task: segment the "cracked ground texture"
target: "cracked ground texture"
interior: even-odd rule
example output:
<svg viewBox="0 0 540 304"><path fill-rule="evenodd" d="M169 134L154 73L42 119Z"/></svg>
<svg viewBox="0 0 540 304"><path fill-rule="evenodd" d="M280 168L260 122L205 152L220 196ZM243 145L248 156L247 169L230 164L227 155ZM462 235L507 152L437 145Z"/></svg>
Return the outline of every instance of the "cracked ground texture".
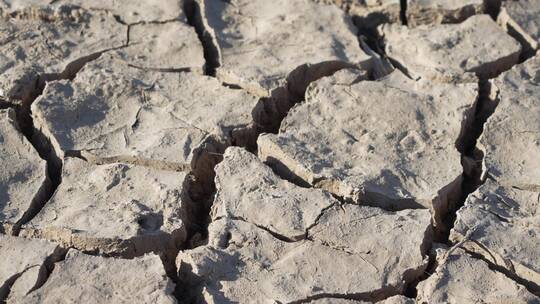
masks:
<svg viewBox="0 0 540 304"><path fill-rule="evenodd" d="M0 0L0 303L404 303L540 303L540 53L540 0L95 0Z"/></svg>

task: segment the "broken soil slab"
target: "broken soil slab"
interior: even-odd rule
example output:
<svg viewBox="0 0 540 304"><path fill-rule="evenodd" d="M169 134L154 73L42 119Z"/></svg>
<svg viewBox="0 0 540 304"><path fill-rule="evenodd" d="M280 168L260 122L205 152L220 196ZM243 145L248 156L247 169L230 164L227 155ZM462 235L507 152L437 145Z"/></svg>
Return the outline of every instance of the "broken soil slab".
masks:
<svg viewBox="0 0 540 304"><path fill-rule="evenodd" d="M23 295L42 284L46 278L47 274L47 268L53 263L57 261L65 254L65 250L61 249L58 245L42 240L34 240L4 235L0 233L0 302L6 299L8 295L15 296ZM18 288L12 288L16 282Z"/></svg>
<svg viewBox="0 0 540 304"><path fill-rule="evenodd" d="M118 163L103 165L94 165L77 158L67 158L62 169L62 182L52 197L43 208L21 231L21 236L44 238L84 251L127 257L138 256L151 251L157 252L176 251L186 238L190 203L187 193L187 182L186 173L180 172L155 170L149 168Z"/></svg>
<svg viewBox="0 0 540 304"><path fill-rule="evenodd" d="M120 48L121 57L131 65L143 69L174 71L190 71L202 74L205 63L202 46L194 29L185 22L179 20L166 22L137 24L130 27L119 23L111 13L104 10L86 10L77 6L55 5L47 7L30 7L17 13L16 18L5 18L1 20L5 28L0 39L4 40L1 48L3 55L0 59L0 80L2 96L9 101L30 101L46 82L51 80L72 78L85 63L98 57L102 52ZM125 47L129 41L129 47Z"/></svg>
<svg viewBox="0 0 540 304"><path fill-rule="evenodd" d="M0 171L0 231L11 234L16 233L21 224L30 219L31 215L39 209L50 189L51 185L47 172L47 165L45 160L41 159L38 153L21 132L15 119L15 111L10 109L0 110L0 165L2 169Z"/></svg>
<svg viewBox="0 0 540 304"><path fill-rule="evenodd" d="M270 168L264 164L254 155L241 148L230 147L225 152L223 161L216 168L216 192L211 215L213 220L224 218L242 219L290 240L298 240L306 237L307 229L315 224L323 210L339 202L328 193L318 189L302 188L286 181L277 176Z"/></svg>
<svg viewBox="0 0 540 304"><path fill-rule="evenodd" d="M513 187L506 187L498 185L493 180L489 180L467 198L465 204L457 213L457 218L450 236L451 241L456 242L464 241L463 247L483 256L487 260L503 269L509 274L530 283L528 289L540 295L540 241L540 216L539 191L530 191Z"/></svg>
<svg viewBox="0 0 540 304"><path fill-rule="evenodd" d="M176 22L154 23L144 23L131 26L129 32L129 42L130 46L119 51L122 55L122 58L132 65L140 68L153 70L178 71L189 71L203 74L204 67L205 63L203 47L194 29L186 23L177 21Z"/></svg>
<svg viewBox="0 0 540 304"><path fill-rule="evenodd" d="M484 0L454 0L450 1L446 0L409 0L407 4L407 26L412 27L418 26L424 24L458 23L462 22L471 16L479 14L485 13Z"/></svg>
<svg viewBox="0 0 540 304"><path fill-rule="evenodd" d="M526 55L533 54L538 49L540 41L540 1L536 0L522 0L518 1L504 1L499 15L497 20L508 32L512 36L522 43L523 48Z"/></svg>
<svg viewBox="0 0 540 304"><path fill-rule="evenodd" d="M473 84L437 84L426 81L412 81L397 71L378 81L351 81L351 71L344 70L331 77L324 78L311 85L306 94L306 101L293 108L282 123L279 135L263 134L258 138L259 157L279 171L282 176L326 190L350 201L394 210L423 207L434 209L435 224L440 225L444 216L461 195L462 168L458 149L462 150L463 132L469 129L477 98L477 86Z"/></svg>
<svg viewBox="0 0 540 304"><path fill-rule="evenodd" d="M483 133L479 141L479 147L484 153L484 164L487 175L503 185L516 187L526 190L540 191L540 142L540 55L537 55L500 76L493 82L499 91L499 101L495 111L485 124Z"/></svg>
<svg viewBox="0 0 540 304"><path fill-rule="evenodd" d="M3 0L0 4L0 15L8 15L13 13L19 11L32 7L45 7L50 4L53 0Z"/></svg>
<svg viewBox="0 0 540 304"><path fill-rule="evenodd" d="M473 73L482 78L491 78L508 69L518 62L521 49L519 43L506 33L487 15L475 15L459 24L424 25L413 28L392 24L382 25L379 29L379 34L383 37L386 54L411 77L415 79L426 78L441 81L471 81L469 73Z"/></svg>
<svg viewBox="0 0 540 304"><path fill-rule="evenodd" d="M17 12L22 15L29 14L29 18L1 18L0 46L0 94L2 98L12 102L28 101L33 98L38 86L48 79L57 77L70 78L87 61L96 57L103 51L123 46L127 41L126 33L127 27L117 22L112 14L102 11L91 12L72 6L59 6L55 8L30 8Z"/></svg>
<svg viewBox="0 0 540 304"><path fill-rule="evenodd" d="M86 255L76 250L70 250L67 254L65 260L55 264L54 269L44 285L40 288L22 297L10 299L7 303L57 303L62 302L79 303L176 303L173 293L174 283L167 277L160 258L155 255L146 255L142 257L127 260Z"/></svg>
<svg viewBox="0 0 540 304"><path fill-rule="evenodd" d="M516 283L501 273L493 270L489 268L488 264L481 260L473 258L465 253L461 250L449 256L444 264L438 266L435 272L427 280L420 282L417 288L418 292L417 299L418 303L447 303L451 304L496 303L538 303L539 299L525 289L525 287Z"/></svg>
<svg viewBox="0 0 540 304"><path fill-rule="evenodd" d="M73 81L49 82L42 95L32 105L34 124L51 142L58 157L62 158L67 154L78 154L90 161L100 163L119 161L178 171L194 170L196 174L210 174L214 163L206 157L209 151L222 152L224 144L254 142L255 135L252 115L258 100L245 92L224 87L215 78L189 73L168 73L143 70L131 67L111 53L102 55L99 59L85 66Z"/></svg>
<svg viewBox="0 0 540 304"><path fill-rule="evenodd" d="M182 0L163 0L159 1L137 0L95 0L91 1L79 0L3 0L0 4L0 10L5 14L12 14L18 11L34 7L57 7L61 5L72 5L81 7L87 10L96 11L105 11L119 17L122 23L129 24L147 22L163 22L177 19L185 22L187 19L183 10L183 4L186 2Z"/></svg>
<svg viewBox="0 0 540 304"><path fill-rule="evenodd" d="M368 65L371 59L360 49L354 26L345 13L335 6L318 4L310 0L282 0L269 2L264 0L235 0L231 1L209 0L198 0L200 18L206 34L206 43L214 45L216 49L213 55L218 60L216 75L223 82L240 86L256 96L269 97L277 87L284 87L303 96L303 91L309 82L323 76L328 75L342 68L361 64Z"/></svg>
<svg viewBox="0 0 540 304"><path fill-rule="evenodd" d="M195 286L190 286L189 290L196 294L195 302L221 303L225 301L262 303L272 301L287 303L309 299L323 298L327 295L340 295L359 300L375 301L400 293L406 284L421 275L427 265L425 242L429 242L430 216L428 210L410 210L392 213L376 208L344 204L343 209L337 207L329 208L309 240L290 242L279 240L265 230L247 222L227 219L220 219L209 224L209 245L181 252L177 258L177 264L180 270L180 279L194 276Z"/></svg>
<svg viewBox="0 0 540 304"><path fill-rule="evenodd" d="M162 0L158 1L138 0L94 0L90 1L82 0L60 0L59 3L71 4L80 6L90 10L105 10L110 12L119 17L121 21L127 24L131 24L145 22L163 22L173 20L179 20L187 23L186 13L183 10L185 0Z"/></svg>

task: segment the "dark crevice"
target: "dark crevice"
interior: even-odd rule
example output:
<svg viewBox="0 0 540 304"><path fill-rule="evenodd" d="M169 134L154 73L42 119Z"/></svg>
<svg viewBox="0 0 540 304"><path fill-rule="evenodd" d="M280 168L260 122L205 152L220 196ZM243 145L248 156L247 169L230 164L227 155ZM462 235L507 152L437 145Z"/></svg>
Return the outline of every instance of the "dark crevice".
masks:
<svg viewBox="0 0 540 304"><path fill-rule="evenodd" d="M187 237L187 241L184 247L187 249L193 248L201 244L202 241L208 237L208 226L210 222L210 212L216 191L215 178L215 168L223 159L223 154L228 145L223 143L219 144L215 144L205 145L194 151L194 162L192 172L190 174L189 195L193 203L192 208L190 212L192 220L189 224Z"/></svg>
<svg viewBox="0 0 540 304"><path fill-rule="evenodd" d="M65 260L66 255L68 250L62 247L58 247L53 254L47 257L45 261L40 270L40 274L36 283L33 287L29 292L31 292L40 288L44 285L55 267L55 263Z"/></svg>
<svg viewBox="0 0 540 304"><path fill-rule="evenodd" d="M8 297L11 291L11 289L16 280L28 269L37 266L32 266L19 273L18 273L10 277L5 280L3 285L0 285L0 304L5 304Z"/></svg>
<svg viewBox="0 0 540 304"><path fill-rule="evenodd" d="M131 31L132 25L127 25L126 34L126 46L132 45L131 44L130 38L131 34Z"/></svg>
<svg viewBox="0 0 540 304"><path fill-rule="evenodd" d="M368 28L364 27L361 21L356 16L353 23L357 30L357 34L359 42L360 48L367 54L371 56L378 56L383 64L390 63L388 58L385 52L382 38L379 34L377 28ZM401 12L403 10L403 6L401 6ZM389 73L388 71L384 71L384 73ZM404 14L403 11L399 14ZM406 0L405 0L405 7L406 5ZM378 77L372 77L374 79Z"/></svg>
<svg viewBox="0 0 540 304"><path fill-rule="evenodd" d="M176 257L178 254L183 248L178 248L174 249L170 249L163 252L159 252L159 256L166 273L169 278L176 284L178 283L178 270L176 266Z"/></svg>
<svg viewBox="0 0 540 304"><path fill-rule="evenodd" d="M373 303L379 302L396 295L401 294L397 288L391 286L387 286L380 289L368 292L360 293L338 294L340 293L322 293L314 295L301 299L295 301L287 302L287 304L294 304L309 303L316 300L323 299L341 299L361 301ZM276 301L276 303L282 303L277 301Z"/></svg>
<svg viewBox="0 0 540 304"><path fill-rule="evenodd" d="M435 236L433 228L432 230L433 224L430 228L429 226L424 233L424 238L422 243L421 248L422 255L428 257L428 262L425 268L423 269L421 274L408 282L406 282L405 287L403 293L404 296L415 299L417 296L417 287L419 283L427 279L433 273L436 263L436 257L432 250L435 242Z"/></svg>
<svg viewBox="0 0 540 304"><path fill-rule="evenodd" d="M204 7L200 7L199 2L194 0L188 0L184 2L184 11L188 20L188 24L195 28L195 30L203 47L205 62L205 75L215 77L216 73L216 69L220 66L220 54L219 47L214 37L205 24L206 22L204 14Z"/></svg>
<svg viewBox="0 0 540 304"><path fill-rule="evenodd" d="M201 295L203 295L204 282L204 278L199 276L194 273L191 265L182 261L179 266L178 273L178 282L175 287L174 295L178 302L178 303L187 304L197 303L201 302Z"/></svg>
<svg viewBox="0 0 540 304"><path fill-rule="evenodd" d="M130 23L127 25L132 26L134 26L152 24L163 24L172 23L181 22L181 19L177 18L171 18L173 19L159 20L141 21ZM126 24L126 23L120 20L120 23L125 24Z"/></svg>
<svg viewBox="0 0 540 304"><path fill-rule="evenodd" d="M230 89L237 90L242 89L242 87L236 84L231 84L223 82L222 81L221 85Z"/></svg>
<svg viewBox="0 0 540 304"><path fill-rule="evenodd" d="M402 25L406 26L408 25L407 14L407 0L400 0L400 20L402 24Z"/></svg>
<svg viewBox="0 0 540 304"><path fill-rule="evenodd" d="M162 68L144 67L128 63L128 66L131 68L137 69L145 71L155 72L166 73L188 73L193 72L193 69L189 67L177 68Z"/></svg>
<svg viewBox="0 0 540 304"><path fill-rule="evenodd" d="M215 168L223 159L223 155L226 149L232 146L241 147L252 152L256 150L256 140L260 132L255 128L251 126L246 126L243 128L230 131L230 142L223 142L210 137L209 141L194 151L194 160L191 166L192 170L190 178L189 195L194 204L190 213L193 219L188 230L188 240L184 246L188 249L192 249L197 247L203 245L208 236L208 227L211 221L210 213L216 192L215 177Z"/></svg>
<svg viewBox="0 0 540 304"><path fill-rule="evenodd" d="M489 117L493 114L498 103L498 89L488 80L484 79L480 79L478 83L479 94L475 110L473 114L473 119L471 127L465 132L464 136L461 136L461 147L460 152L466 156L473 158L477 158L477 142L483 132L484 125Z"/></svg>
<svg viewBox="0 0 540 304"><path fill-rule="evenodd" d="M489 116L493 113L491 95L491 87L483 85L484 81L479 84L479 95L473 106L465 112L461 128L460 134L454 145L461 155L461 164L463 172L457 187L449 192L448 207L440 213L440 221L435 241L442 243L448 243L450 231L453 227L456 216L456 212L463 206L468 195L477 189L481 184L480 179L482 172L482 165L483 153L476 148L477 141L482 133L484 124Z"/></svg>
<svg viewBox="0 0 540 304"><path fill-rule="evenodd" d="M443 238L436 241L450 245L449 237L450 231L453 228L457 212L465 203L467 197L479 187L483 183L482 178L482 165L484 154L478 147L477 142L483 132L484 126L488 119L493 113L498 102L498 90L493 86L489 80L481 79L479 82L479 96L472 117L472 122L464 131L465 136L461 137L459 146L462 157L461 161L464 173L461 188L461 195L456 205L448 213L445 219L446 224L449 229L445 231Z"/></svg>
<svg viewBox="0 0 540 304"><path fill-rule="evenodd" d="M531 44L529 40L525 35L528 33L519 32L521 31L517 29L511 24L513 23L506 21L508 22L502 26L506 31L508 35L509 35L517 41L518 41L521 46L521 52L519 58L519 62L517 63L522 63L531 58L535 56L538 50L534 48ZM510 18L509 16L506 18Z"/></svg>
<svg viewBox="0 0 540 304"><path fill-rule="evenodd" d="M113 14L113 17L116 21L117 22L123 25L128 26L130 26L125 22L123 21L119 15L115 14ZM129 38L129 35L128 36Z"/></svg>
<svg viewBox="0 0 540 304"><path fill-rule="evenodd" d="M11 108L15 108L15 105L8 102L3 99L0 98L0 110Z"/></svg>
<svg viewBox="0 0 540 304"><path fill-rule="evenodd" d="M490 16L493 20L497 20L497 18L499 14L501 9L502 1L500 0L484 0L483 7L484 5L484 12L490 15Z"/></svg>

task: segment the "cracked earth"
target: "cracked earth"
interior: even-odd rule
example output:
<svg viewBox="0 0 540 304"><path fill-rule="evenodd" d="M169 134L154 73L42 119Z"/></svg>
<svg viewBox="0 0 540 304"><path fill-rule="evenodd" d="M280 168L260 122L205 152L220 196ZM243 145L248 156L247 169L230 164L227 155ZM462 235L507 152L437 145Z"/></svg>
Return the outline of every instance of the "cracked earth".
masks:
<svg viewBox="0 0 540 304"><path fill-rule="evenodd" d="M95 0L0 0L0 303L438 303L540 303L540 53L540 0L365 0Z"/></svg>

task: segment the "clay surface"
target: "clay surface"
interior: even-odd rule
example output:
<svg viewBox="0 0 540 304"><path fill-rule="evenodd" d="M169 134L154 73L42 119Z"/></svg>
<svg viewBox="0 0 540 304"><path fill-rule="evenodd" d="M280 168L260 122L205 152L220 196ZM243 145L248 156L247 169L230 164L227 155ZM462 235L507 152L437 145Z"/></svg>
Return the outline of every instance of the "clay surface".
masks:
<svg viewBox="0 0 540 304"><path fill-rule="evenodd" d="M171 72L184 72L189 71L201 74L203 73L205 62L203 55L203 49L194 29L185 22L176 22L154 23L144 23L131 26L129 32L129 47L119 50L121 57L134 67L150 70L161 70Z"/></svg>
<svg viewBox="0 0 540 304"><path fill-rule="evenodd" d="M440 223L440 217L457 198L452 196L459 192L463 170L460 163L459 143L460 135L470 119L471 112L475 105L477 90L474 84L436 84L426 81L415 82L396 72L378 81L350 81L352 71L341 71L333 77L323 79L313 84L308 90L305 102L292 109L283 122L278 135L266 134L259 137L259 156L292 179L298 179L313 186L324 189L353 202L391 209L417 208L422 207L433 209L436 222Z"/></svg>
<svg viewBox="0 0 540 304"><path fill-rule="evenodd" d="M73 81L50 82L40 98L31 106L35 125L49 138L58 156L62 157L71 153L79 154L91 161L101 163L120 161L179 171L195 168L200 155L199 149L206 144L217 142L231 143L238 132L248 131L252 126L252 112L258 100L241 90L228 89L212 78L190 73L175 73L146 71L129 66L113 54L105 54L97 60L86 66Z"/></svg>
<svg viewBox="0 0 540 304"><path fill-rule="evenodd" d="M540 210L540 54L538 56L540 0L85 0L0 0L0 303L271 303L278 304L383 303L387 304L440 303L540 303Z"/></svg>
<svg viewBox="0 0 540 304"><path fill-rule="evenodd" d="M468 197L464 206L458 211L456 222L451 234L451 239L456 242L464 240L464 246L481 255L486 259L500 267L504 268L510 273L532 283L532 290L540 293L540 258L536 253L538 249L538 241L540 233L538 210L538 192L515 188L499 186L494 181L489 181Z"/></svg>
<svg viewBox="0 0 540 304"><path fill-rule="evenodd" d="M47 266L60 259L64 251L58 245L42 240L32 240L0 234L0 301L6 300L7 296L21 296L42 284L46 278Z"/></svg>
<svg viewBox="0 0 540 304"><path fill-rule="evenodd" d="M383 25L379 28L379 34L383 36L386 54L399 66L403 68L413 78L427 78L446 81L464 79L466 73L472 73L482 78L491 78L508 69L518 62L521 49L519 43L507 34L487 15L475 15L458 24L445 24L430 26L424 25L412 29L402 26L393 24Z"/></svg>
<svg viewBox="0 0 540 304"><path fill-rule="evenodd" d="M481 260L475 259L466 254L462 251L458 251L460 254L453 254L447 257L446 262L438 267L433 275L418 286L418 303L477 303L481 302L488 303L537 303L539 299L529 292L521 285L517 284L501 273L494 271L488 267L488 264Z"/></svg>
<svg viewBox="0 0 540 304"><path fill-rule="evenodd" d="M57 2L72 4L93 10L105 10L110 12L119 17L122 22L130 24L145 22L164 22L172 20L178 20L186 22L187 20L183 7L185 2L184 0L162 0L158 1L138 0L116 0L112 1L108 0L95 0L91 1L79 0L61 0Z"/></svg>
<svg viewBox="0 0 540 304"><path fill-rule="evenodd" d="M112 14L105 11L89 11L73 6L60 6L56 7L29 7L14 12L16 18L4 18L0 19L2 29L0 33L0 51L2 55L0 59L0 97L10 101L25 101L29 99L39 83L49 78L62 77L71 77L75 71L86 61L107 50L120 47L127 43L127 27L117 22Z"/></svg>
<svg viewBox="0 0 540 304"><path fill-rule="evenodd" d="M213 203L212 218L214 220L225 217L231 217L244 220L264 228L285 238L296 240L305 238L308 229L314 225L324 210L339 202L329 194L320 190L301 188L282 179L254 155L240 148L231 148L224 153L224 159L216 168L216 180L217 192Z"/></svg>
<svg viewBox="0 0 540 304"><path fill-rule="evenodd" d="M0 21L3 25L2 38L3 42L1 48L3 55L0 59L0 96L11 102L21 101L26 102L50 80L72 78L85 63L96 58L103 52L121 49L122 58L131 65L147 69L184 70L202 73L205 62L202 47L194 29L186 23L185 17L172 18L171 21L155 23L138 23L129 27L124 23L117 20L119 7L114 8L106 6L121 5L116 1L102 1L89 6L77 1L61 1L52 6L34 6L30 3L11 3L12 12ZM172 11L172 15L181 14L182 10ZM123 1L131 5L135 7L134 1ZM173 4L159 2L166 7ZM137 9L145 9L138 5Z"/></svg>
<svg viewBox="0 0 540 304"><path fill-rule="evenodd" d="M345 205L328 209L314 228L308 232L309 239L297 242L286 242L248 222L223 218L211 223L209 229L210 236L208 245L180 253L176 261L181 274L188 269L201 280L193 288L201 291L202 296L194 301L216 303L224 301L255 302L275 301L290 302L322 297L326 294L351 295L367 300L376 300L397 293L404 288L404 283L412 280L421 274L428 263L423 254L425 235L429 233L430 216L426 210L409 210L396 213L385 212L377 208ZM354 269L353 265L362 265L359 270Z"/></svg>
<svg viewBox="0 0 540 304"><path fill-rule="evenodd" d="M540 154L540 125L535 117L539 115L537 97L540 93L538 86L538 71L540 71L540 57L536 56L497 77L493 83L499 91L497 107L484 126L484 130L478 145L484 152L484 162L485 184L467 198L464 207L457 212L457 220L449 238L455 242L464 242L464 246L504 270L511 277L518 278L533 292L540 294L540 261L537 254L540 229L538 225L538 201L540 189L538 182L540 178L538 168L540 164L538 158L533 156Z"/></svg>
<svg viewBox="0 0 540 304"><path fill-rule="evenodd" d="M540 56L536 56L517 66L500 76L494 81L494 85L499 91L497 108L485 125L483 134L480 139L479 148L485 152L484 163L486 174L493 178L501 184L527 190L540 191L540 159L535 156L540 154L540 122L538 118L540 114L539 100L540 92Z"/></svg>
<svg viewBox="0 0 540 304"><path fill-rule="evenodd" d="M129 257L140 255L146 252L178 248L185 239L190 200L187 196L186 182L186 174L181 172L154 170L149 168L118 163L103 165L93 165L76 158L68 158L64 163L62 175L62 183L42 210L23 228L21 235L48 239L60 243L65 247L72 247L82 250Z"/></svg>
<svg viewBox="0 0 540 304"><path fill-rule="evenodd" d="M131 303L135 302L148 303L177 303L173 297L174 283L166 275L159 257L154 254L128 260L90 256L75 250L70 250L64 261L57 263L46 283L40 288L20 298L11 299L10 303L47 303L70 302L101 303Z"/></svg>
<svg viewBox="0 0 540 304"><path fill-rule="evenodd" d="M263 0L237 0L231 1L209 0L198 1L206 31L217 49L215 55L218 59L217 77L224 82L237 85L258 96L270 96L273 90L284 85L287 78L295 69L307 64L322 76L330 74L339 69L357 64L367 64L370 58L359 48L355 30L350 19L336 6L318 4L308 0L282 0L270 2ZM289 86L296 86L294 76Z"/></svg>
<svg viewBox="0 0 540 304"><path fill-rule="evenodd" d="M65 5L72 5L95 11L106 11L118 16L123 23L130 24L143 22L176 20L187 21L183 8L185 1L181 0L164 0L155 2L144 0L96 0L90 1L76 0L4 0L0 4L0 8L4 14L12 14L17 11L29 8Z"/></svg>

